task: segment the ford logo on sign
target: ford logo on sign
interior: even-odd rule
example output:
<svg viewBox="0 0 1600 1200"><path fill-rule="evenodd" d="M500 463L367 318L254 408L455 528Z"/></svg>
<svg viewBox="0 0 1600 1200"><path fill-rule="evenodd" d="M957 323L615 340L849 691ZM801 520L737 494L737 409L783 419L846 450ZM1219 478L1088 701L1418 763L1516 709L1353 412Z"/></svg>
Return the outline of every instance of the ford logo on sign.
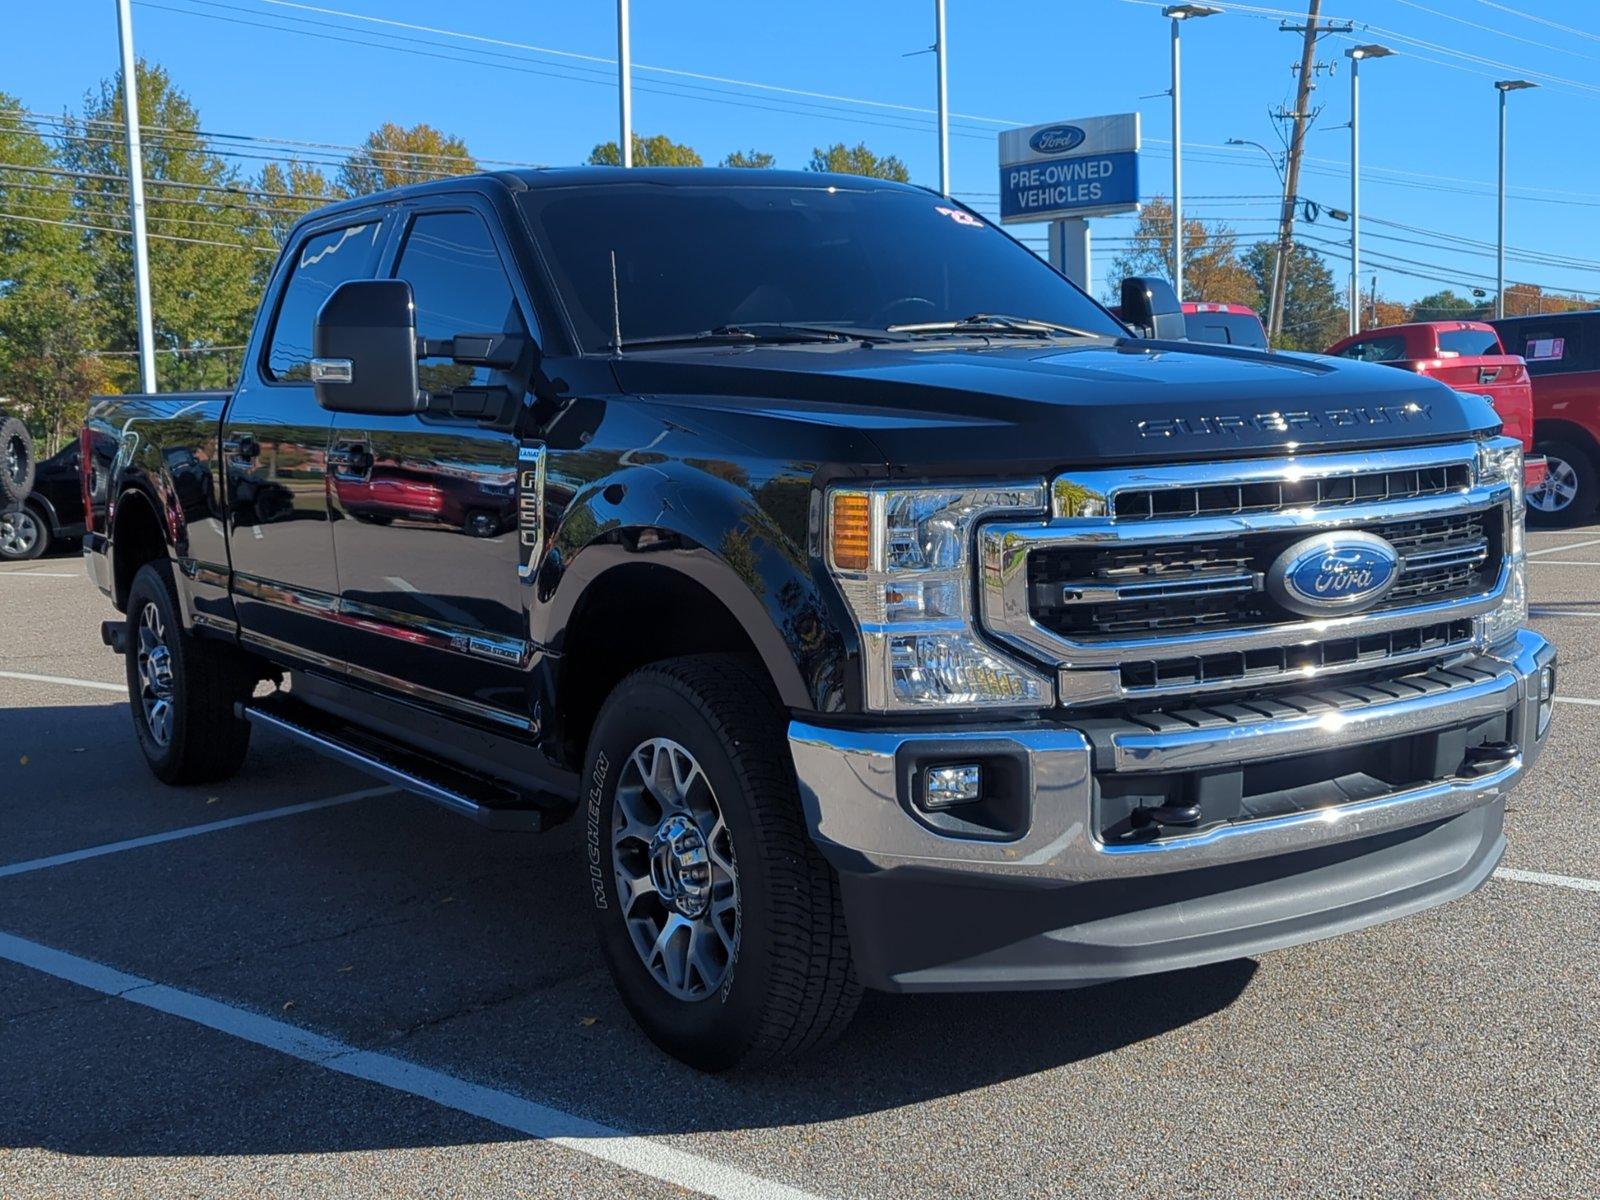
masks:
<svg viewBox="0 0 1600 1200"><path fill-rule="evenodd" d="M1383 598L1401 575L1402 561L1394 546L1377 535L1358 532L1335 532L1304 539L1288 547L1271 563L1266 580L1267 592L1284 608L1303 615L1318 616L1346 614L1367 609Z"/></svg>
<svg viewBox="0 0 1600 1200"><path fill-rule="evenodd" d="M1071 125L1056 125L1037 130L1029 139L1029 147L1037 153L1051 155L1063 154L1078 147L1085 141L1086 135L1084 129Z"/></svg>

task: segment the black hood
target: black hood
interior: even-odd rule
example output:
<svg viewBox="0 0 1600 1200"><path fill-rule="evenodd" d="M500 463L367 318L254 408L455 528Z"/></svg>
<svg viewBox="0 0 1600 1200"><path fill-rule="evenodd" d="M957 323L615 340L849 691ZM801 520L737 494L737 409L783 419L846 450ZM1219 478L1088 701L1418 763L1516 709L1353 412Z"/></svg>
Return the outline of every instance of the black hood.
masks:
<svg viewBox="0 0 1600 1200"><path fill-rule="evenodd" d="M626 355L613 363L623 391L683 407L842 427L869 435L895 471L1042 471L1121 460L1172 461L1433 442L1491 430L1499 423L1488 403L1426 378L1386 367L1308 355L1257 352L1220 346L1129 340L1068 345L832 345L673 350Z"/></svg>

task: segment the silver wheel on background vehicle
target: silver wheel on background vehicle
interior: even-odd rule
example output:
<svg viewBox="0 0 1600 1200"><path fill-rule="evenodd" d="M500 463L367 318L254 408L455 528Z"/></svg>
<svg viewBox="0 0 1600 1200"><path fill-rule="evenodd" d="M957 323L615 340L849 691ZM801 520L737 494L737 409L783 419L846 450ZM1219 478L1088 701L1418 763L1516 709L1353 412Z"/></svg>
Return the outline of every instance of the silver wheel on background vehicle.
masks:
<svg viewBox="0 0 1600 1200"><path fill-rule="evenodd" d="M155 603L147 601L140 613L137 645L135 649L140 692L139 701L148 733L156 745L164 748L171 744L174 708L173 669L172 654L162 616Z"/></svg>
<svg viewBox="0 0 1600 1200"><path fill-rule="evenodd" d="M1528 491L1526 499L1529 506L1543 513L1558 513L1568 508L1576 496L1579 487L1577 474L1572 465L1562 459L1547 456L1547 469L1545 478L1537 487Z"/></svg>
<svg viewBox="0 0 1600 1200"><path fill-rule="evenodd" d="M0 514L0 553L6 557L19 559L28 557L38 543L40 532L37 518L25 508Z"/></svg>
<svg viewBox="0 0 1600 1200"><path fill-rule="evenodd" d="M736 959L739 936L739 899L737 874L731 838L715 794L704 771L686 748L670 739L658 738L644 742L632 752L619 775L613 810L611 846L617 896L632 943L655 981L676 999L694 1001L715 994L728 979Z"/></svg>

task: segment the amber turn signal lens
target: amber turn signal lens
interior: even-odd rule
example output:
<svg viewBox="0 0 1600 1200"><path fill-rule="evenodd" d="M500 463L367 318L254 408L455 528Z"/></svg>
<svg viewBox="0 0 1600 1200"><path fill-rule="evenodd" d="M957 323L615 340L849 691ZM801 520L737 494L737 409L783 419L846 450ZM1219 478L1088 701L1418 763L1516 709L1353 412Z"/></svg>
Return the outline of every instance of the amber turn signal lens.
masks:
<svg viewBox="0 0 1600 1200"><path fill-rule="evenodd" d="M870 554L871 526L869 497L862 493L837 493L832 496L831 531L831 554L835 567L847 570L867 570L870 566Z"/></svg>

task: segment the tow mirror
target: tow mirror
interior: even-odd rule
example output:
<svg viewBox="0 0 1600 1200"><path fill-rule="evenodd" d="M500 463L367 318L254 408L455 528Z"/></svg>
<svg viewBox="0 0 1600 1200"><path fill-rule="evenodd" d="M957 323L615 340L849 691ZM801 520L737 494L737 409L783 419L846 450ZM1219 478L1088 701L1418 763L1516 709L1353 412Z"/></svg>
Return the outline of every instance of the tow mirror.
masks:
<svg viewBox="0 0 1600 1200"><path fill-rule="evenodd" d="M1147 337L1160 340L1187 340L1186 319L1174 290L1167 281L1158 277L1127 277L1121 283L1121 313L1123 321Z"/></svg>
<svg viewBox="0 0 1600 1200"><path fill-rule="evenodd" d="M404 280L351 280L337 287L318 311L312 330L313 355L308 368L318 404L329 411L400 416L418 411L423 402L419 391L415 319L411 286Z"/></svg>

